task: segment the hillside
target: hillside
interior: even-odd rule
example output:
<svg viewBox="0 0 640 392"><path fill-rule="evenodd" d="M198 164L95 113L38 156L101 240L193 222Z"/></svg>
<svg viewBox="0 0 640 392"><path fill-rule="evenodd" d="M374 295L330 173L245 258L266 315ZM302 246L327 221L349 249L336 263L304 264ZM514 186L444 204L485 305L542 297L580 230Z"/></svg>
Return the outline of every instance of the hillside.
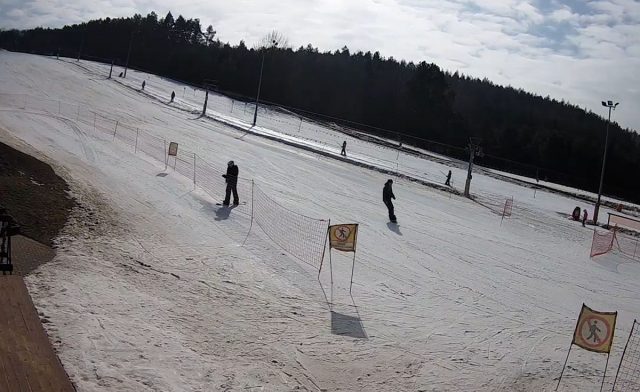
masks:
<svg viewBox="0 0 640 392"><path fill-rule="evenodd" d="M526 92L457 74L445 74L438 66L427 61L412 63L384 57L379 53L352 53L345 47L334 52L321 53L311 45L295 49L273 47L265 49L248 48L243 42L234 47L217 41L213 26L203 31L198 19L175 18L170 13L162 18L152 13L146 16L136 15L132 18L102 19L63 28L0 32L0 47L15 51L83 58L124 65L129 57L129 66L201 86L208 79L221 91L245 101L254 101L261 61L265 59L261 100L298 112L356 127L372 133L453 157L462 158L469 136L481 137L486 154L479 164L593 191L597 190L604 139L605 122L599 115L587 112L571 104L533 95ZM640 135L613 124L611 128L610 158L607 167L605 193L639 203L640 187L636 181L628 181L627 174L640 171Z"/></svg>

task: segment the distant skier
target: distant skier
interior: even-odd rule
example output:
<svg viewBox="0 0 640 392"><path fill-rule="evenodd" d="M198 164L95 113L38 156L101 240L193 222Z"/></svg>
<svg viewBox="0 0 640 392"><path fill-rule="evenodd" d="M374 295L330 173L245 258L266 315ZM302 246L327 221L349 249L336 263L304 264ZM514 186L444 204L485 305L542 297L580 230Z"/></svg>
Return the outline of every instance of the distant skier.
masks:
<svg viewBox="0 0 640 392"><path fill-rule="evenodd" d="M393 193L392 188L392 183L394 182L390 178L385 184L383 190L383 201L388 209L389 220L394 223L398 223L396 217L394 213L394 208L393 204L391 200L396 198Z"/></svg>
<svg viewBox="0 0 640 392"><path fill-rule="evenodd" d="M583 211L582 224L582 226L585 227L585 224L587 220L588 216L587 210L585 208Z"/></svg>
<svg viewBox="0 0 640 392"><path fill-rule="evenodd" d="M451 186L450 182L452 174L452 172L453 171L449 170L447 175L446 178L445 186Z"/></svg>
<svg viewBox="0 0 640 392"><path fill-rule="evenodd" d="M175 95L175 91L172 91L171 96L170 103L173 102L174 102Z"/></svg>
<svg viewBox="0 0 640 392"><path fill-rule="evenodd" d="M346 156L346 147L347 143L346 140L344 140L342 145L341 156Z"/></svg>
<svg viewBox="0 0 640 392"><path fill-rule="evenodd" d="M142 90L144 90L145 89L146 81L143 80L142 85Z"/></svg>
<svg viewBox="0 0 640 392"><path fill-rule="evenodd" d="M223 204L225 206L229 206L231 193L233 193L233 205L237 206L239 204L239 200L237 190L237 184L239 171L238 166L234 164L234 161L228 161L227 173L222 176L226 179L226 191L225 198Z"/></svg>
<svg viewBox="0 0 640 392"><path fill-rule="evenodd" d="M121 77L123 77L123 72L120 72L119 77L123 78Z"/></svg>

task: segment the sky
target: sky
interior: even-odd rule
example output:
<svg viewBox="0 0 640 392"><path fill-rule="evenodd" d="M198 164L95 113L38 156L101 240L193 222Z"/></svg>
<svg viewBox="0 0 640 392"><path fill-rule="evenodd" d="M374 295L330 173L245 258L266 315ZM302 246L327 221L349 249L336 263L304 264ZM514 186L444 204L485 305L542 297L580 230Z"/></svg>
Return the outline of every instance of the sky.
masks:
<svg viewBox="0 0 640 392"><path fill-rule="evenodd" d="M322 51L339 49L346 45L352 51L379 51L382 56L415 62L424 61L435 63L445 70L488 79L498 84L511 86L544 96L566 101L605 117L609 112L600 104L603 99L621 103L612 115L612 120L627 128L640 132L640 1L632 0L368 0L232 0L0 0L0 28L59 27L96 18L130 16L135 13L146 14L154 10L161 18L170 10L175 17L180 14L188 18L199 18L204 30L210 23L217 32L220 40L234 45L243 40L250 47L271 31L276 30L285 35L293 48L310 44Z"/></svg>

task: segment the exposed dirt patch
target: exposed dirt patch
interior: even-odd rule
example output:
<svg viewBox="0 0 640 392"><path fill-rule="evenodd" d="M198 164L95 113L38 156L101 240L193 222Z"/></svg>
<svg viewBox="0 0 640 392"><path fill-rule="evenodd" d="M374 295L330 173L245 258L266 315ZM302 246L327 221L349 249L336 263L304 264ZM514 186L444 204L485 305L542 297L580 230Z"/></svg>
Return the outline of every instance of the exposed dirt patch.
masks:
<svg viewBox="0 0 640 392"><path fill-rule="evenodd" d="M66 182L54 172L49 165L31 156L21 152L5 144L0 143L0 204L20 227L21 234L38 242L30 244L51 247L54 239L67 222L71 210L76 206L76 202L69 194L69 188ZM31 246L27 246L31 242L18 238L14 238L13 261L17 273L26 274L42 263L49 261L53 256L53 252L30 252ZM21 253L41 255L43 257L18 257L16 252L22 249Z"/></svg>

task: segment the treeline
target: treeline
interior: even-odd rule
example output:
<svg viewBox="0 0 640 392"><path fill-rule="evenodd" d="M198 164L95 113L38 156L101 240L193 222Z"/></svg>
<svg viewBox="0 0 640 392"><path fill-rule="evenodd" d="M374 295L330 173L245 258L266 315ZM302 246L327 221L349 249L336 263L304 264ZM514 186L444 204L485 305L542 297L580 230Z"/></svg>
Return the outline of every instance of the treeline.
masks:
<svg viewBox="0 0 640 392"><path fill-rule="evenodd" d="M56 29L43 29L0 31L0 47L10 50L43 54L112 60L121 65L125 62L130 49L129 65L200 86L206 80L214 82L219 90L246 97L255 97L261 60L264 56L264 72L261 99L284 106L369 125L365 130L460 158L467 157L464 149L470 136L481 137L485 155L477 160L480 164L595 191L598 185L606 122L599 116L572 105L507 87L496 86L489 81L443 72L437 65L425 62L413 63L383 57L377 52L351 53L347 47L331 52L322 52L310 45L296 49L278 46L248 48L243 41L237 47L220 42L213 27L203 29L198 19L175 18L169 13L163 19L151 13L145 17L137 14L130 18L102 19ZM628 174L640 172L640 136L613 123L610 129L610 146L604 192L640 202L640 183L628 180Z"/></svg>

